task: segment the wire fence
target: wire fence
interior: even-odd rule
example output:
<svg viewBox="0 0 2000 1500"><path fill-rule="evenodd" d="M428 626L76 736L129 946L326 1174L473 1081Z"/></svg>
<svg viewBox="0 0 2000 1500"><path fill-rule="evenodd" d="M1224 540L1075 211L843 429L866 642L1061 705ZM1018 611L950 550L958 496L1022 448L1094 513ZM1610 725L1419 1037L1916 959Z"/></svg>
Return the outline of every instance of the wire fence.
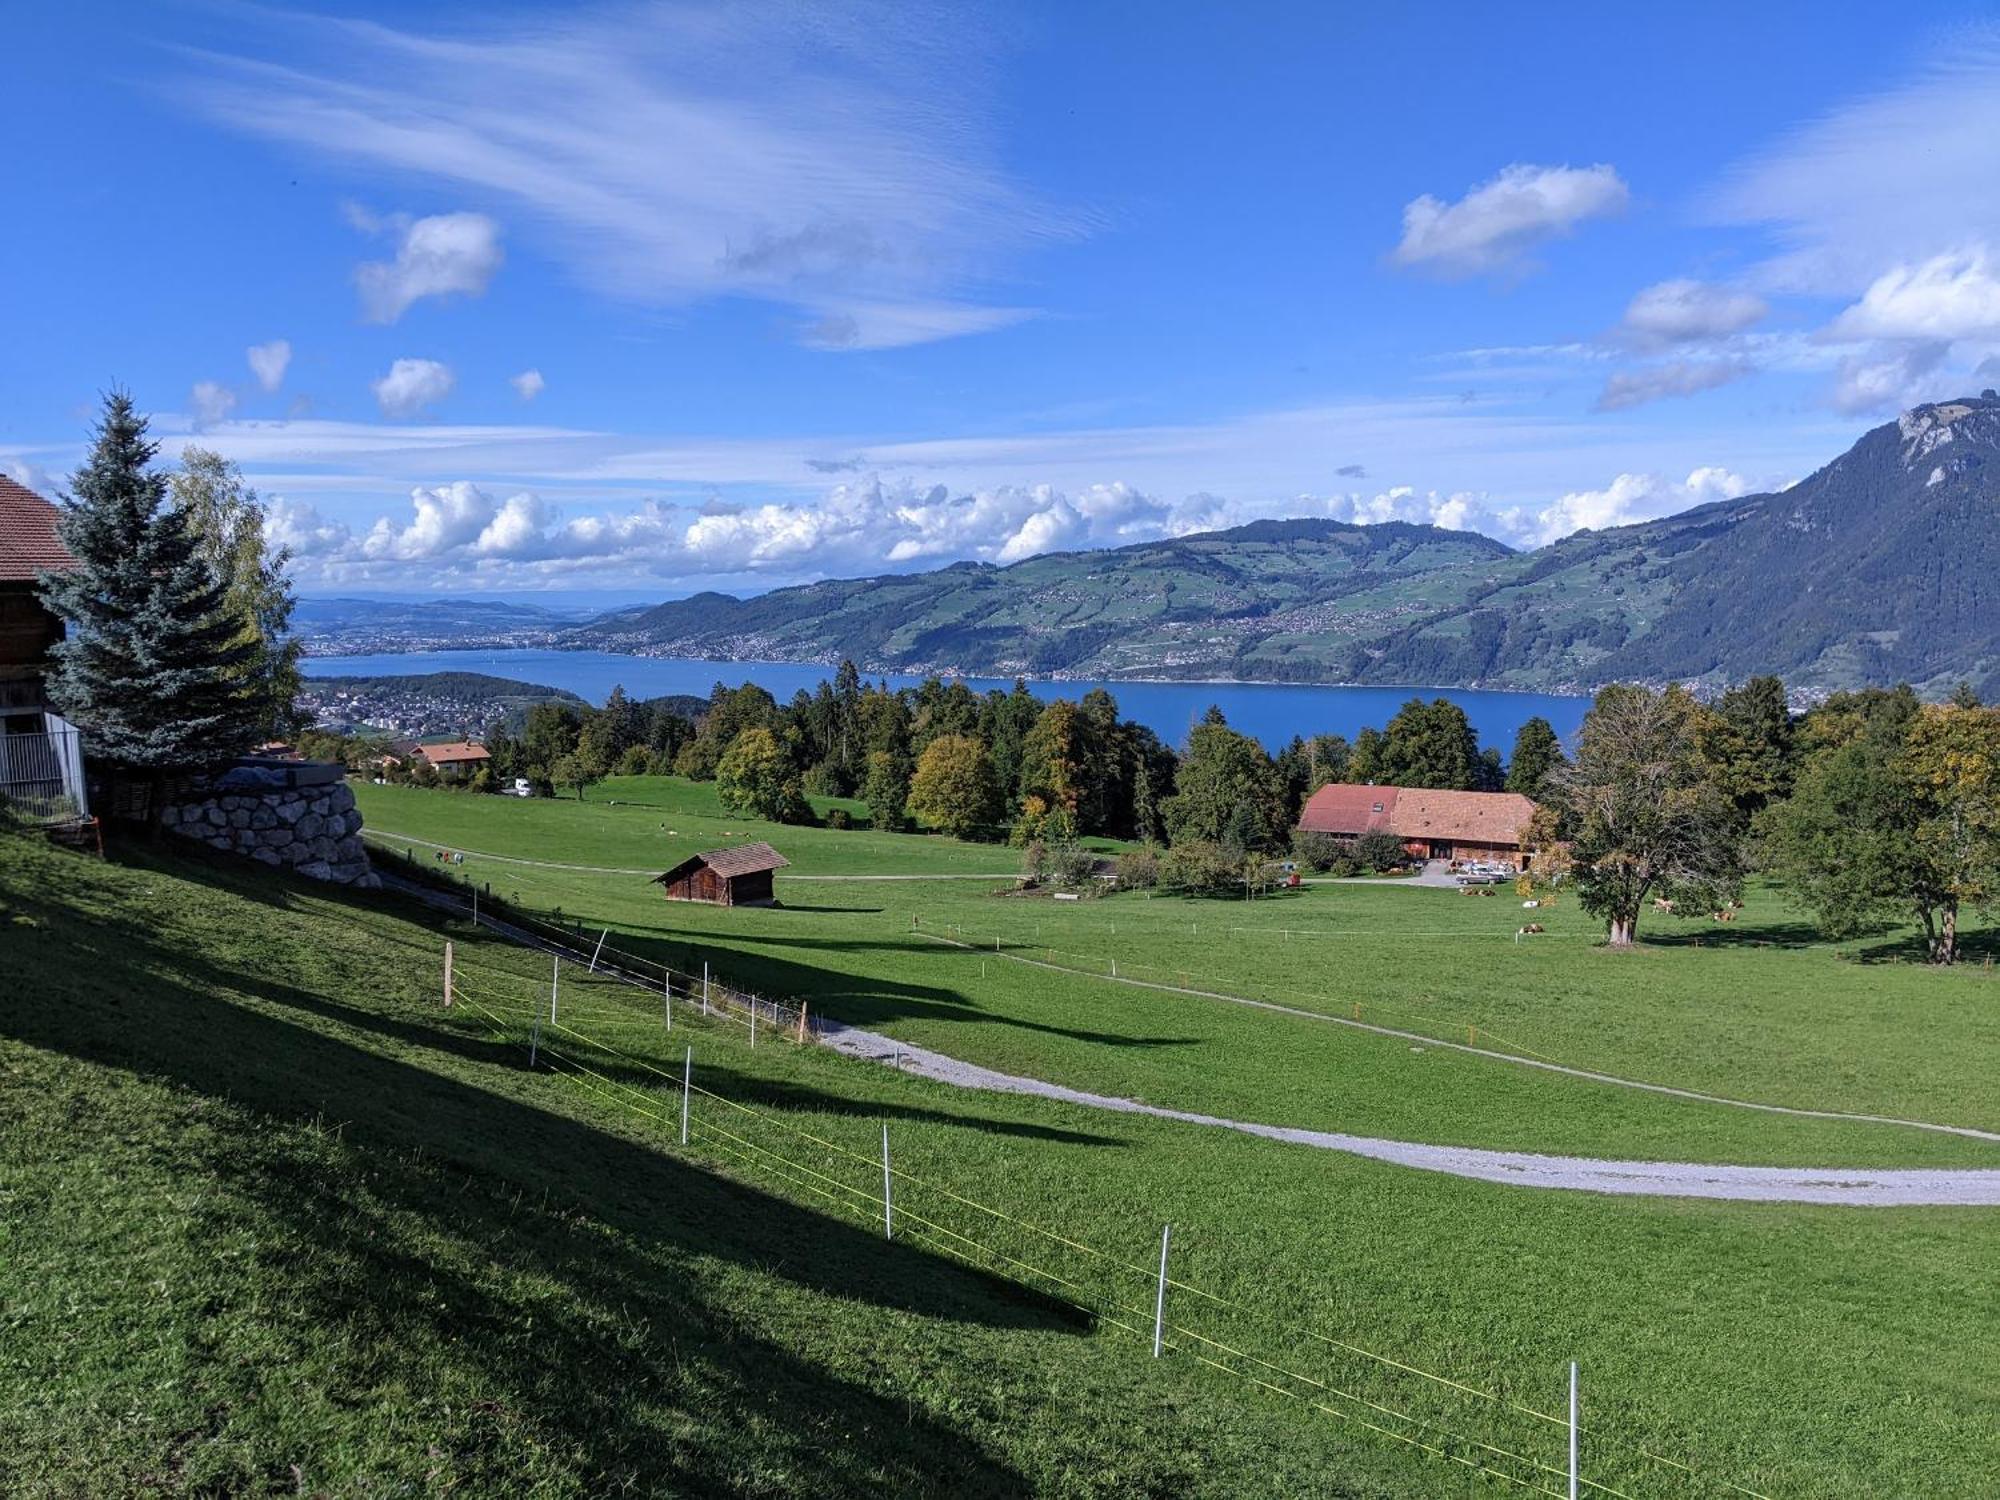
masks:
<svg viewBox="0 0 2000 1500"><path fill-rule="evenodd" d="M1592 1473L1568 1466L1571 1419L1511 1393L1453 1378L1398 1355L1298 1323L1170 1274L1164 1249L1157 1268L1033 1221L894 1163L886 1125L880 1155L834 1137L840 1130L754 1106L695 1081L698 1071L692 1039L814 1043L820 1030L806 1010L745 992L718 979L637 957L575 928L479 913L478 923L552 955L546 998L534 975L448 957L449 1000L500 1039L520 1047L533 1071L554 1073L674 1144L778 1181L839 1213L1046 1296L1129 1338L1486 1478L1548 1495L1588 1493L1640 1500L1643 1493L1763 1495L1598 1425L1576 1424ZM648 1056L648 1042L670 1039L680 1058ZM604 982L579 985L575 965Z"/></svg>

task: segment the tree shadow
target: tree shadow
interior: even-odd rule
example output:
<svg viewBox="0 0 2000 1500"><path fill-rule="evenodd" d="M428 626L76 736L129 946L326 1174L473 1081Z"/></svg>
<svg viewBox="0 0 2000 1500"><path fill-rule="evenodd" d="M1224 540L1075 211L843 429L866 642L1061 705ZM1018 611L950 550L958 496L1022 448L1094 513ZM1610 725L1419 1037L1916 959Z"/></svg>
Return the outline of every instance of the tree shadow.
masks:
<svg viewBox="0 0 2000 1500"><path fill-rule="evenodd" d="M1665 948L1743 948L1766 947L1793 950L1827 946L1827 940L1812 923L1801 920L1754 923L1720 923L1706 918L1685 920L1674 926L1662 925L1674 919L1668 918L1640 932L1640 941L1650 946Z"/></svg>
<svg viewBox="0 0 2000 1500"><path fill-rule="evenodd" d="M760 1424L820 1493L1020 1493L1026 1482L968 1438L759 1334L753 1320L709 1297L715 1278L686 1274L695 1264L717 1262L879 1311L1005 1330L1083 1333L1088 1321L1067 1307L908 1244L697 1168L616 1129L596 1127L520 1097L573 1085L509 1069L440 1030L309 994L270 974L245 972L120 914L72 912L34 892L9 896L64 953L0 1011L0 1034L57 1055L137 1074L283 1118L337 1121L357 1159L354 1173L274 1170L269 1155L220 1154L208 1164L309 1241L311 1255L265 1248L290 1291L369 1362L356 1388L378 1377L375 1364L440 1360L504 1392L506 1406L568 1459L586 1492L772 1493L720 1438L686 1438L718 1413ZM400 1046L425 1049L464 1078L387 1056L221 995L228 991L364 1030ZM543 1290L516 1296L401 1246L408 1222L453 1246L470 1265L495 1261ZM441 1195L434 1173L396 1165L419 1156L464 1176L468 1191ZM812 1433L865 1430L867 1443L820 1445ZM699 1361L699 1375L668 1376L685 1358Z"/></svg>

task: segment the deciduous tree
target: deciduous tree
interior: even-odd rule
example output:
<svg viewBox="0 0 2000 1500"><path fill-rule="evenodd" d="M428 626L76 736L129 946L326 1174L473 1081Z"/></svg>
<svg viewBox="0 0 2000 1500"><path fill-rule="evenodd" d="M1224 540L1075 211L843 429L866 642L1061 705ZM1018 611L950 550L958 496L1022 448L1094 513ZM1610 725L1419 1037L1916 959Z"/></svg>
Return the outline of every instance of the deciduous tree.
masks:
<svg viewBox="0 0 2000 1500"><path fill-rule="evenodd" d="M931 740L919 758L912 780L907 805L910 814L956 837L969 838L992 825L997 815L996 798L989 758L979 740L965 735L941 735Z"/></svg>

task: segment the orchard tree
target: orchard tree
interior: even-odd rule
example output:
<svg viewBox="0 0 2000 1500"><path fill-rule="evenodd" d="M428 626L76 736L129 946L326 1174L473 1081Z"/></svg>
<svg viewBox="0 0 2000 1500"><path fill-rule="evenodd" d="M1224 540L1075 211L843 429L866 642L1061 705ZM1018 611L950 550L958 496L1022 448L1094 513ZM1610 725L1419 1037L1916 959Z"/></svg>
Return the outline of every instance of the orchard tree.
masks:
<svg viewBox="0 0 2000 1500"><path fill-rule="evenodd" d="M1660 692L1621 683L1600 691L1581 728L1575 761L1551 776L1553 795L1561 805L1573 875L1585 910L1606 920L1610 947L1630 948L1644 903L1653 896L1703 908L1717 906L1741 892L1742 868L1737 811L1702 751L1706 712L1685 690L1673 685Z"/></svg>
<svg viewBox="0 0 2000 1500"><path fill-rule="evenodd" d="M574 750L558 756L545 773L556 788L573 788L579 801L585 800L585 789L600 780L605 773L603 768L586 755Z"/></svg>
<svg viewBox="0 0 2000 1500"><path fill-rule="evenodd" d="M1958 920L1962 908L1988 905L2000 887L2000 710L1978 707L1975 701L1926 706L1911 724L1905 751L1906 772L1916 791L1919 814L1915 834L1916 849L1942 891L1935 924L1925 920L1932 961L1947 965L1955 961Z"/></svg>
<svg viewBox="0 0 2000 1500"><path fill-rule="evenodd" d="M997 817L996 797L990 762L983 744L969 735L945 734L932 739L919 757L912 779L907 804L907 812L953 836L967 839L991 825Z"/></svg>
<svg viewBox="0 0 2000 1500"><path fill-rule="evenodd" d="M41 598L71 629L53 649L47 692L58 711L87 730L90 753L113 763L154 772L156 814L166 771L226 761L246 749L257 731L258 711L245 694L244 675L254 652L241 615L231 608L227 578L211 567L184 511L168 501L166 478L151 468L156 449L128 395L116 391L105 398L90 457L74 476L58 532L77 563L72 570L42 576Z"/></svg>

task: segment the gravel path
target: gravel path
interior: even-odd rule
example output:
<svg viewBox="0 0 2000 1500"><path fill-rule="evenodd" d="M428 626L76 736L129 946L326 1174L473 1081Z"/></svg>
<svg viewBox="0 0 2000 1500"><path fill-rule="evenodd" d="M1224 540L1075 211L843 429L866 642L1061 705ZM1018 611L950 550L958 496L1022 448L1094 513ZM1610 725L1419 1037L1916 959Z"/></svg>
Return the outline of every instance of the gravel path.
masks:
<svg viewBox="0 0 2000 1500"><path fill-rule="evenodd" d="M383 843L398 843L436 849L446 849L489 862L575 872L650 877L659 873L657 868L605 867L502 856L473 849L463 845L440 843L382 829L364 829L364 836ZM1010 881L1018 878L1018 872L1007 873L891 874L786 874L778 878L788 881L859 882L960 880Z"/></svg>
<svg viewBox="0 0 2000 1500"><path fill-rule="evenodd" d="M1868 1207L1931 1206L2000 1206L2000 1169L1816 1169L1622 1161L1432 1145L1239 1121L1089 1092L992 1070L821 1016L814 1027L821 1043L850 1056L891 1066L957 1087L1036 1096L1085 1107L1233 1130L1273 1140L1354 1154L1423 1170L1519 1186L1604 1193ZM447 894L385 872L385 886L459 916L465 909ZM480 924L532 948L548 949L548 941L512 924L482 916ZM1925 1126L1993 1140L1999 1135L1956 1127ZM649 983L608 968L617 977L650 989Z"/></svg>
<svg viewBox="0 0 2000 1500"><path fill-rule="evenodd" d="M848 1055L883 1063L957 1087L1039 1096L1086 1107L1229 1129L1274 1140L1349 1153L1419 1169L1513 1185L1604 1193L1879 1207L1918 1206L2000 1206L2000 1169L1815 1169L1621 1161L1429 1145L1239 1121L1097 1094L988 1069L837 1022L821 1021L822 1042Z"/></svg>

